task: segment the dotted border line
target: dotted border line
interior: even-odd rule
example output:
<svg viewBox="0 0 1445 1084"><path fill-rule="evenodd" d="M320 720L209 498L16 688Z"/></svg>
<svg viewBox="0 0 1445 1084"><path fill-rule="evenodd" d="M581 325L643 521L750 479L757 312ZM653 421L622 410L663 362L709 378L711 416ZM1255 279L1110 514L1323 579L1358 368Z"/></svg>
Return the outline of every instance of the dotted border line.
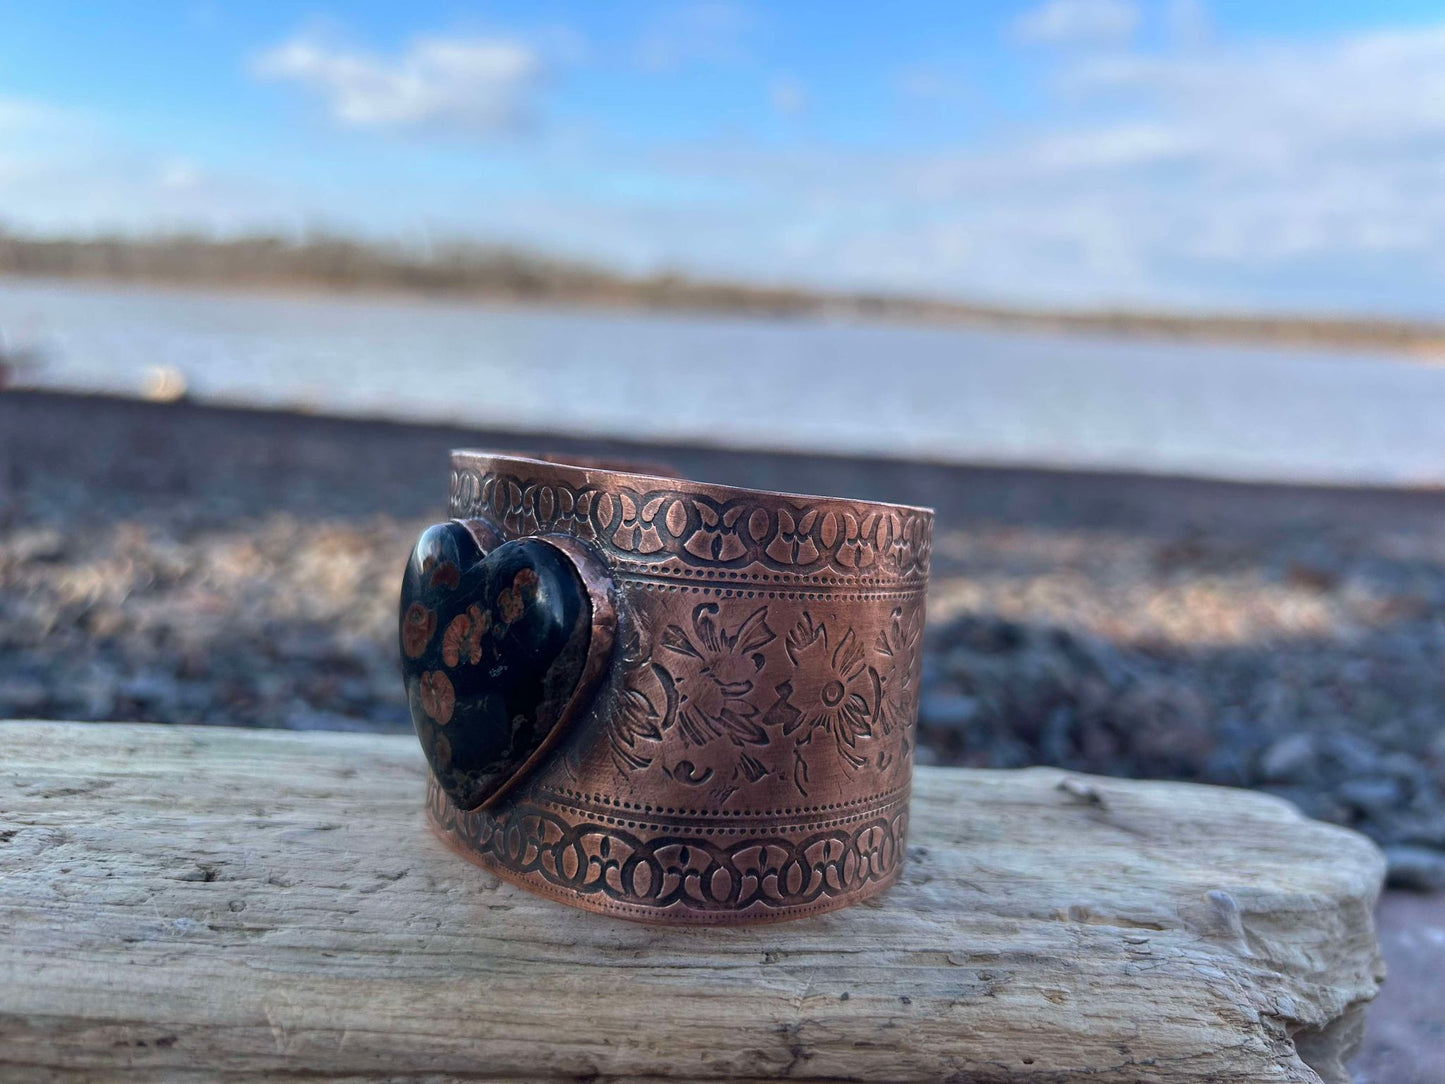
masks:
<svg viewBox="0 0 1445 1084"><path fill-rule="evenodd" d="M786 599L794 600L817 599L840 601L908 600L922 596L926 592L922 586L890 591L877 591L862 593L843 593L826 588L794 591L752 590L657 582L652 582L635 574L623 574L616 577L619 581L639 583L647 592L666 593L680 592L724 597Z"/></svg>
<svg viewBox="0 0 1445 1084"><path fill-rule="evenodd" d="M678 809L633 803L594 792L590 794L563 787L539 787L534 796L550 798L557 796L595 802L603 806L656 815L676 815L692 817L761 818L800 817L852 808L875 802L880 806L902 799L906 801L911 791L911 781L888 791L836 803L769 810L736 810Z"/></svg>
<svg viewBox="0 0 1445 1084"><path fill-rule="evenodd" d="M822 573L790 573L776 572L760 573L704 567L690 567L684 564L668 564L674 559L670 557L658 564L622 559L614 561L615 569L622 572L655 577L704 578L714 581L734 580L752 584L765 583L806 586L883 587L896 589L915 586L920 590L926 589L926 579L918 576L901 575L853 576Z"/></svg>
<svg viewBox="0 0 1445 1084"><path fill-rule="evenodd" d="M893 815L905 804L907 799L875 808L862 810L842 817L793 823L781 821L759 821L730 827L720 824L692 824L674 821L629 820L611 816L586 806L535 796L531 800L539 806L549 807L554 811L568 811L582 814L597 822L611 826L660 832L680 832L703 836L757 836L761 842L763 836L792 831L802 832L838 827L876 817Z"/></svg>

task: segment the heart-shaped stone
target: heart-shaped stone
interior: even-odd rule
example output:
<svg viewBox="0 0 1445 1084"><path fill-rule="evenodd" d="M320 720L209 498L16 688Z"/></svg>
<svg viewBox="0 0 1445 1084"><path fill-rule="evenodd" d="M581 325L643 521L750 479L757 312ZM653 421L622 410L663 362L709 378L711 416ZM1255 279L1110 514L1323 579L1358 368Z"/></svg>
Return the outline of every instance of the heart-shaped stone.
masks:
<svg viewBox="0 0 1445 1084"><path fill-rule="evenodd" d="M523 777L543 750L552 746L597 675L589 587L566 548L533 537L506 542L485 555L467 526L454 521L427 528L414 547L403 580L400 603L400 639L404 679L412 720L435 777L457 806L469 810L494 802Z"/></svg>

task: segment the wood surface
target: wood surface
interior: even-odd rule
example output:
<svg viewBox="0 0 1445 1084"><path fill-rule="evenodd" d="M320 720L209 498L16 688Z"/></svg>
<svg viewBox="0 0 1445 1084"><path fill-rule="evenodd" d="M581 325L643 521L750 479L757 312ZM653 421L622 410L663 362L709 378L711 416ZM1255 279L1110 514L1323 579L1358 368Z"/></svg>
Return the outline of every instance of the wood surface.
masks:
<svg viewBox="0 0 1445 1084"><path fill-rule="evenodd" d="M1378 851L1359 835L1306 820L1284 802L1250 792L1029 771L917 770L908 866L899 885L879 899L823 917L746 929L654 928L572 910L509 886L458 858L429 832L422 817L423 759L412 738L140 725L0 722L0 1079L11 1081L151 1079L659 1080L1048 1081L1347 1081L1342 1065L1382 975L1371 916L1384 868Z"/></svg>

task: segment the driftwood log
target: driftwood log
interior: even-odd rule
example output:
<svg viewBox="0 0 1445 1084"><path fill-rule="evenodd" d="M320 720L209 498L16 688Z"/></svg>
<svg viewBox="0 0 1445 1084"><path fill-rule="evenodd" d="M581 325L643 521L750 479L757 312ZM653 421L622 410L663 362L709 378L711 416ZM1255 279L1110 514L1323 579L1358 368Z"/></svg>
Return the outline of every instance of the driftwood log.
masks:
<svg viewBox="0 0 1445 1084"><path fill-rule="evenodd" d="M571 910L505 885L447 851L422 822L423 759L411 738L106 724L0 723L0 1077L6 1080L275 1078L584 1080L1255 1081L1337 1081L1382 975L1371 919L1383 861L1363 837L1307 820L1282 801L1242 791L1062 775L1059 771L918 770L909 861L902 882L879 900L824 917L738 930L649 928Z"/></svg>

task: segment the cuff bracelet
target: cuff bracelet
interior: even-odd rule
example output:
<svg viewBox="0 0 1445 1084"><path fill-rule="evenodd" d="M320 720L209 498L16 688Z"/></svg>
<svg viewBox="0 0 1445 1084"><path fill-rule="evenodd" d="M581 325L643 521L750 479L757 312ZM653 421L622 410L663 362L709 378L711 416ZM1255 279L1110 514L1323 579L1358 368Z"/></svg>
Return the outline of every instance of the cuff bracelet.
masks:
<svg viewBox="0 0 1445 1084"><path fill-rule="evenodd" d="M538 459L460 451L452 453L450 521L424 531L404 571L399 622L403 672L411 715L429 766L427 812L434 829L461 854L507 881L579 908L652 923L722 925L772 921L825 912L870 897L897 880L904 854L933 513L923 508L751 490Z"/></svg>

